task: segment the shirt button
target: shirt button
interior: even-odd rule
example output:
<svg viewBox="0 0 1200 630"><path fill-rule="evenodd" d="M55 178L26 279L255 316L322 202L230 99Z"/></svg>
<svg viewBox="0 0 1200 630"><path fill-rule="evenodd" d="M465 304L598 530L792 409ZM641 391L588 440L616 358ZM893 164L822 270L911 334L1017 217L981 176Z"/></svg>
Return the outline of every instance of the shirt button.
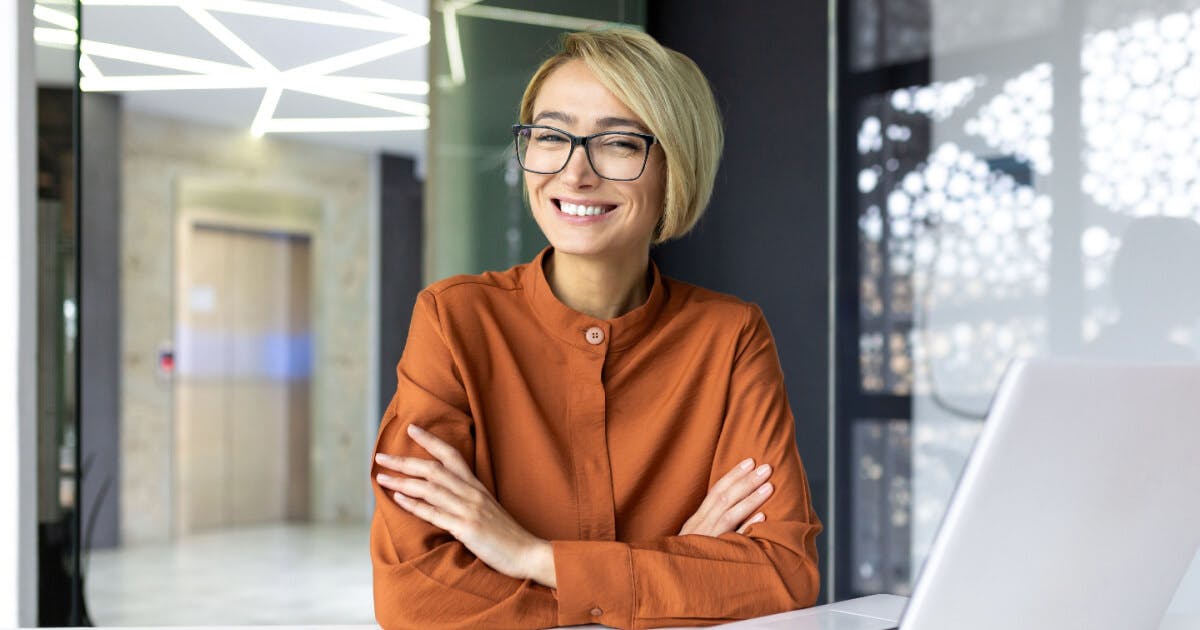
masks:
<svg viewBox="0 0 1200 630"><path fill-rule="evenodd" d="M603 615L603 610L598 607L594 607L590 612L591 616L594 617L599 617Z"/></svg>
<svg viewBox="0 0 1200 630"><path fill-rule="evenodd" d="M585 338L587 342L593 345L600 345L604 340L604 332L599 326L594 326L585 331Z"/></svg>

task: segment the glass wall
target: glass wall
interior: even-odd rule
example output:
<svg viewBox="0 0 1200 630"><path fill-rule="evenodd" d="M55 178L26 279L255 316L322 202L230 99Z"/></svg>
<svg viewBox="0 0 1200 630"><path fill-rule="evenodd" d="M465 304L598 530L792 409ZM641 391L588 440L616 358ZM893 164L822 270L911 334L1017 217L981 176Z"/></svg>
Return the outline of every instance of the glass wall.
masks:
<svg viewBox="0 0 1200 630"><path fill-rule="evenodd" d="M378 269L383 153L410 165L423 161L427 117L428 3L418 0L349 3L335 0L200 3L172 2L83 3L80 68L84 116L83 272L83 396L104 387L114 402L111 414L81 404L84 463L84 592L91 621L99 626L371 624L373 620L368 536L371 503L369 466L380 411L376 409ZM88 323L111 305L111 330ZM106 492L88 495L89 482ZM420 189L410 171L407 186Z"/></svg>
<svg viewBox="0 0 1200 630"><path fill-rule="evenodd" d="M83 293L101 287L107 293L84 305L90 318L102 305L114 306L111 335L92 326L81 334L85 345L109 339L83 377L86 391L108 387L115 405L110 416L85 408L81 447L93 463L88 476L103 493L82 493L85 517L82 563L87 610L94 625L371 624L373 617L367 538L372 507L368 469L379 418L378 392L389 394L395 380L372 382L381 358L380 340L396 323L379 308L387 274L417 275L418 271L385 266L397 242L422 244L419 238L391 238L420 221L390 221L387 199L421 197L421 177L427 174L426 277L500 267L532 257L543 244L523 205L509 131L526 81L565 30L644 21L641 2L425 2L417 0L195 3L175 0L151 3L83 3L82 45L65 86L81 85L84 114L84 249L114 265L111 278L90 262L81 278Z"/></svg>
<svg viewBox="0 0 1200 630"><path fill-rule="evenodd" d="M78 265L78 132L80 123L76 82L78 7L77 0L39 0L34 6L35 59L37 83L37 197L37 305L38 337L37 341L38 545L39 598L38 617L39 625L71 625L86 620L86 613L81 607L79 573L81 463L77 422L79 302Z"/></svg>
<svg viewBox="0 0 1200 630"><path fill-rule="evenodd" d="M842 422L852 427L839 457L854 489L842 506L852 523L849 558L841 565L838 598L872 592L907 593L923 561L999 380L1011 358L1038 356L1082 356L1171 362L1200 360L1200 287L1191 276L1200 266L1200 183L1196 158L1200 133L1200 2L941 2L930 0L856 0L840 4L842 83L838 144L840 279L854 290L839 302L840 324L854 330L840 341ZM1200 592L1193 576L1182 587L1175 605L1198 606Z"/></svg>

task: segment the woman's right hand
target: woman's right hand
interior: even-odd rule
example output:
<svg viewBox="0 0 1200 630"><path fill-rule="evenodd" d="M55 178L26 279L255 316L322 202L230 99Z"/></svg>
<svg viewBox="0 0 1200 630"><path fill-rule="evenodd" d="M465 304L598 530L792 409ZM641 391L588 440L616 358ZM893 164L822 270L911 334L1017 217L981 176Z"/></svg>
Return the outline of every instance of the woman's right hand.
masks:
<svg viewBox="0 0 1200 630"><path fill-rule="evenodd" d="M696 534L714 537L734 531L742 533L752 524L766 520L762 512L756 512L770 496L773 490L772 484L767 481L772 471L771 466L766 463L754 469L754 459L746 459L713 485L696 513L687 520L678 535Z"/></svg>

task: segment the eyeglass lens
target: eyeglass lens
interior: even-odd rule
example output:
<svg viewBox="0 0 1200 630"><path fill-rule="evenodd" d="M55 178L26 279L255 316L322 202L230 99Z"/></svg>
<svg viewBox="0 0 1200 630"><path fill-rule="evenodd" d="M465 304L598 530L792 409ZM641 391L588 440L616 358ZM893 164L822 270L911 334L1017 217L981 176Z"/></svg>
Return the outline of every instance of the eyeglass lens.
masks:
<svg viewBox="0 0 1200 630"><path fill-rule="evenodd" d="M643 169L647 155L647 141L639 136L612 131L592 137L584 146L593 167L599 176L609 179L625 180L638 178ZM523 167L528 170L541 173L556 173L565 167L571 154L572 141L570 137L554 130L542 128L521 129L516 136L517 153Z"/></svg>

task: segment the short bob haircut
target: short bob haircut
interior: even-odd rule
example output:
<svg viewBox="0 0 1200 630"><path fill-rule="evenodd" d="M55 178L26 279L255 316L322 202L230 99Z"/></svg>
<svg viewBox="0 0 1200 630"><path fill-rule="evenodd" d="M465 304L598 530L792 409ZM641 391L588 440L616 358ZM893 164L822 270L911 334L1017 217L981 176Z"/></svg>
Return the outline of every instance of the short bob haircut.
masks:
<svg viewBox="0 0 1200 630"><path fill-rule="evenodd" d="M563 37L561 51L545 61L531 78L521 101L519 117L524 124L532 122L534 102L543 83L554 70L569 61L581 60L600 82L644 122L665 153L667 168L663 217L654 236L655 244L683 236L695 225L709 202L723 146L723 131L719 112L709 83L694 62L684 55L661 45L649 35L629 29L616 29L570 33Z"/></svg>

